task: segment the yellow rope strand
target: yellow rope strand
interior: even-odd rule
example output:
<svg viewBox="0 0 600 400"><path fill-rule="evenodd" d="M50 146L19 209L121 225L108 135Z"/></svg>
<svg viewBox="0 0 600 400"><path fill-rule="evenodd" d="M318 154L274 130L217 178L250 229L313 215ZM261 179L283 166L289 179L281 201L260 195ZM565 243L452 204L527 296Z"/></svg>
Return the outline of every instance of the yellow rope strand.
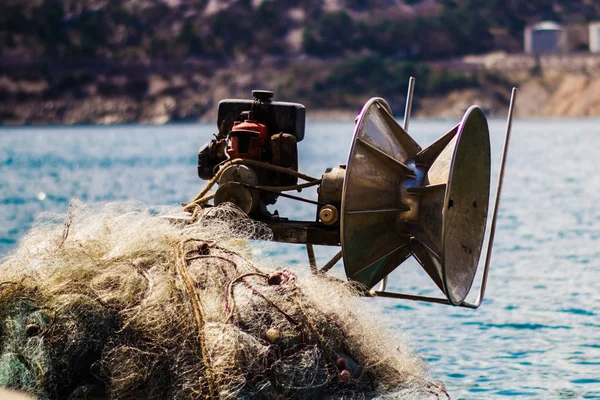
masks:
<svg viewBox="0 0 600 400"><path fill-rule="evenodd" d="M205 323L202 311L202 304L197 292L194 287L194 281L189 275L187 269L187 263L184 251L184 244L190 240L187 240L179 243L178 252L178 256L176 266L177 273L187 293L194 313L194 317L198 332L198 339L200 347L202 360L205 367L205 372L209 394L210 399L218 398L213 375L212 366L206 343L205 330Z"/></svg>

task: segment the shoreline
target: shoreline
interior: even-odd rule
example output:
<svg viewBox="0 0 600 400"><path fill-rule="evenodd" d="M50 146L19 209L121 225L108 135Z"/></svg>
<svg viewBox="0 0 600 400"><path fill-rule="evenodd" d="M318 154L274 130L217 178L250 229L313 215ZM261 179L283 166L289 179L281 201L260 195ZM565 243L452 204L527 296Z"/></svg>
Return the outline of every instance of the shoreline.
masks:
<svg viewBox="0 0 600 400"><path fill-rule="evenodd" d="M127 126L146 127L152 128L156 127L200 125L216 126L216 120L209 121L206 120L202 121L170 121L160 124L146 123L142 123L134 121L121 123L108 124L90 123L86 122L69 124L46 124L42 123L24 124L4 124L0 122L0 131L5 130L26 130L30 128L38 129L42 129L46 128L50 129L61 128L69 129L86 128L106 128ZM536 116L514 117L513 121L529 123L534 123L548 121L561 121L596 120L600 121L600 115L592 116L550 116L546 117ZM352 124L355 118L332 118L321 117L317 118L307 118L307 124L347 123ZM456 122L458 118L434 117L419 117L413 116L410 122L446 122L444 121ZM492 120L504 121L507 116L488 116L488 121ZM395 115L395 119L401 123L402 121L402 115Z"/></svg>
<svg viewBox="0 0 600 400"><path fill-rule="evenodd" d="M87 69L65 70L50 73L33 68L16 70L4 68L0 70L0 126L73 125L109 125L130 123L156 125L184 122L210 122L215 120L219 101L228 98L249 98L252 89L265 88L275 92L275 100L301 103L307 107L307 121L353 121L368 98L381 96L389 102L396 116L404 115L405 93L378 96L379 89L373 88L366 93L351 93L343 87L334 87L320 93L312 89L315 85L314 76L300 77L294 66L276 68L267 64L257 68L241 71L233 67L192 72L182 67L167 74L150 69L138 74L126 74L121 72L96 74ZM519 88L515 118L530 118L600 117L600 71L577 71L555 70L516 73L503 69L484 76L478 86L452 90L435 95L415 94L412 117L418 119L458 119L473 104L481 106L491 118L506 116L512 85ZM314 62L307 70L327 75L332 73L331 64ZM509 79L510 74L519 78Z"/></svg>

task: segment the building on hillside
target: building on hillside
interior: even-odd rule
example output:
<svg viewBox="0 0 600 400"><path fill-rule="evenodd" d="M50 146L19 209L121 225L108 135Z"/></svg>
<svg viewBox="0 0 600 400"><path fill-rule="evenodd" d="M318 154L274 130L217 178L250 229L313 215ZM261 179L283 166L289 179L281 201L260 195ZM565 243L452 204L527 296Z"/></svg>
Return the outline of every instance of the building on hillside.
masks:
<svg viewBox="0 0 600 400"><path fill-rule="evenodd" d="M559 53L568 52L568 39L565 29L560 25L554 22L549 21L545 21L526 27L524 41L525 52L529 54Z"/></svg>
<svg viewBox="0 0 600 400"><path fill-rule="evenodd" d="M600 22L589 23L589 49L591 53L600 53Z"/></svg>

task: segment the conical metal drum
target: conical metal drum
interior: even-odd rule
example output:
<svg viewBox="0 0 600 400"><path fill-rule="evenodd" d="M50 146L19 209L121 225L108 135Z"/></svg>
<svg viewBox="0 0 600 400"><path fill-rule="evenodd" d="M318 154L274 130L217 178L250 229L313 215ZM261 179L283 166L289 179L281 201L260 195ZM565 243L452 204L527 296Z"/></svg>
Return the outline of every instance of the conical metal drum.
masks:
<svg viewBox="0 0 600 400"><path fill-rule="evenodd" d="M442 275L448 298L454 305L463 301L469 292L476 274L486 228L490 188L490 146L488 125L483 111L478 107L471 107L465 115L458 131L457 144L454 149L444 204L443 229Z"/></svg>
<svg viewBox="0 0 600 400"><path fill-rule="evenodd" d="M420 148L391 117L387 103L383 99L373 98L365 105L358 118L351 149L342 194L341 235L342 253L348 278L363 283L366 287L371 287L386 276L411 254L406 228L401 216L409 207L402 202L401 185L404 180L415 173L404 163L419 152Z"/></svg>
<svg viewBox="0 0 600 400"><path fill-rule="evenodd" d="M466 298L475 276L484 238L489 198L490 174L490 152L489 133L485 116L479 107L473 107L468 110L461 123L430 146L423 150L394 119L386 102L377 97L365 104L357 120L343 188L341 214L341 245L347 277L370 288L390 273L411 255L415 257L452 304L460 304Z"/></svg>

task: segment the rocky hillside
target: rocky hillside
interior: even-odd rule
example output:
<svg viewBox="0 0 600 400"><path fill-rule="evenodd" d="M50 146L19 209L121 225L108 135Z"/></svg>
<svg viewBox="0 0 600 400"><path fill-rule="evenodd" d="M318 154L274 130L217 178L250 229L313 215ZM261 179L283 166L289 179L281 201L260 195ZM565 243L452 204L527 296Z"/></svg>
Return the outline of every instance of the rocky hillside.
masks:
<svg viewBox="0 0 600 400"><path fill-rule="evenodd" d="M307 106L309 118L352 118L370 96L383 96L397 112L403 111L409 76L417 77L415 112L421 108L421 102L428 98L436 98L457 91L468 90L487 91L490 85L485 82L494 82L501 92L490 95L501 105L506 101L511 83L485 71L475 71L467 74L449 72L444 69L371 56L353 58L337 60L302 59L297 62L286 60L266 60L233 64L217 68L211 63L155 64L132 64L124 66L98 63L94 66L73 64L68 66L41 63L23 66L17 70L10 68L0 68L0 118L4 124L27 124L122 123L126 122L163 123L171 121L200 121L215 120L218 101L225 98L249 98L252 89L261 88L275 91L277 100L300 102ZM491 112L503 112L502 108L495 109Z"/></svg>
<svg viewBox="0 0 600 400"><path fill-rule="evenodd" d="M545 117L555 116L576 117L600 116L600 74L592 75L580 73L567 73L563 74L548 74L544 76L534 78L523 84L521 88L522 94L521 115L529 115Z"/></svg>
<svg viewBox="0 0 600 400"><path fill-rule="evenodd" d="M248 98L252 89L261 88L275 90L277 100L294 101L307 105L309 119L352 119L370 96L382 96L389 102L397 115L402 115L408 76L418 76L413 111L417 117L457 119L472 104L479 104L493 116L505 116L512 84L520 87L517 115L521 117L600 116L600 72L552 71L511 75L512 79L483 70L474 72L466 78L433 70L414 70L411 65L389 64L380 60L361 60L350 62L307 60L303 63L282 65L268 62L215 69L199 64L172 67L134 66L120 69L98 66L96 73L91 74L89 68L54 70L39 66L20 70L18 75L0 71L0 92L4 100L0 102L0 122L13 125L31 124L120 123L130 122L161 123L172 121L211 121L215 119L218 101L225 98ZM373 64L383 66L371 76L363 72ZM428 87L429 81L446 88L441 92ZM387 87L376 88L380 78L388 82Z"/></svg>
<svg viewBox="0 0 600 400"><path fill-rule="evenodd" d="M343 116L352 115L370 95L385 96L396 110L402 109L408 76L416 76L418 80L415 111L422 116L450 116L462 112L464 101L479 101L494 114L503 112L511 85L529 81L480 66L453 63L468 54L480 54L501 48L509 52L520 52L523 28L527 23L545 19L582 23L600 16L600 2L593 0L552 0L541 2L509 2L501 0L171 0L1 0L0 5L0 123L10 124L45 123L111 123L136 121L158 123L177 120L213 120L217 101L223 98L246 97L254 87L274 90L278 99L302 102L311 109ZM536 77L529 86L543 88L549 99L558 87ZM531 107L531 112L540 112L540 108Z"/></svg>

